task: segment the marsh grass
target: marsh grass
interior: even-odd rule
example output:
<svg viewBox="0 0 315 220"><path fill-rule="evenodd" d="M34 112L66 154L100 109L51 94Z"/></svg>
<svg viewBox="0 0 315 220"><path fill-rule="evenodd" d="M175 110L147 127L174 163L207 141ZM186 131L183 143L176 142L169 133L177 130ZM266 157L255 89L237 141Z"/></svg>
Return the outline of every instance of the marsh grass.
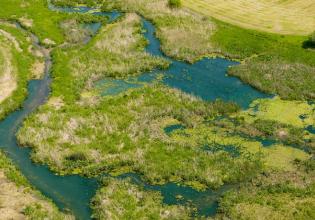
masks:
<svg viewBox="0 0 315 220"><path fill-rule="evenodd" d="M1 187L0 191L1 207L2 211L0 214L1 219L8 219L12 218L17 219L25 218L30 219L40 219L69 220L74 219L72 215L67 215L59 211L55 205L41 194L41 193L33 188L28 181L13 164L9 159L8 160L6 156L1 150L0 155L0 171Z"/></svg>
<svg viewBox="0 0 315 220"><path fill-rule="evenodd" d="M275 58L269 61L269 57L264 57L266 58L253 59L249 61L244 64L234 68L229 71L230 75L236 76L246 83L249 83L258 89L265 92L273 94L277 94L285 99L296 100L311 100L315 99L315 67L307 65L300 63L292 63L283 61Z"/></svg>
<svg viewBox="0 0 315 220"><path fill-rule="evenodd" d="M157 29L156 34L161 41L161 49L167 55L182 60L193 62L205 56L211 56L215 55L222 56L242 61L241 65L232 67L229 72L230 74L238 77L245 82L265 92L273 94L275 93L286 99L305 100L310 99L314 99L314 73L315 54L313 50L303 48L303 42L309 42L308 37L304 36L279 35L244 29L213 19L207 18L185 9L169 9L167 0L122 0L116 1L106 0L101 0L96 2L98 6L102 5L101 9L106 11L116 9L129 12L136 12L153 22ZM80 3L89 5L89 1L72 1L58 0L59 3L74 5Z"/></svg>
<svg viewBox="0 0 315 220"><path fill-rule="evenodd" d="M250 84L258 89L268 93L281 95L279 96L284 99L305 100L314 99L314 87L315 83L314 79L315 55L314 51L302 48L302 43L307 40L307 36L285 36L265 33L257 31L242 29L238 27L218 21L216 21L217 26L217 30L212 38L213 45L220 49L220 53L228 57L243 60L241 64L230 68L229 73L238 77L245 82Z"/></svg>
<svg viewBox="0 0 315 220"><path fill-rule="evenodd" d="M251 172L255 173L259 168L259 163L242 156L236 159L227 154L220 152L213 154L197 150L195 145L184 145L164 133L165 120L175 119L186 126L192 128L207 118L212 118L223 113L216 107L221 105L207 103L173 89L157 84L128 91L117 96L104 98L95 107L87 109L85 105L75 105L65 106L59 110L55 110L47 106L41 108L40 112L25 120L23 128L18 132L18 137L21 144L34 146L35 150L34 157L37 161L48 163L56 171L67 173L78 172L87 175L92 175L105 171L116 175L128 171L140 172L148 182L161 184L169 181L182 182L188 184L193 181L201 183L205 186L219 187L224 182L247 178Z"/></svg>
<svg viewBox="0 0 315 220"><path fill-rule="evenodd" d="M63 36L62 31L59 27L59 22L69 16L65 14L57 13L53 12L48 9L47 1L41 0L31 0L27 1L21 0L4 0L1 2L2 7L0 9L0 18L6 20L25 21L23 26L27 29L34 33L39 37L42 43L46 39L50 39L59 45L63 40Z"/></svg>
<svg viewBox="0 0 315 220"><path fill-rule="evenodd" d="M315 217L314 206L315 197L314 180L314 169L311 170L312 174L304 172L304 165L302 165L297 172L272 172L259 176L256 180L251 183L243 184L238 191L234 190L226 194L220 202L220 209L222 213L222 218L226 217L234 219L244 218L249 219L255 219L259 218L264 219L312 219Z"/></svg>
<svg viewBox="0 0 315 220"><path fill-rule="evenodd" d="M137 75L143 72L151 70L155 68L164 68L168 66L168 62L163 59L152 56L144 51L145 46L147 43L141 33L141 26L140 17L134 14L127 14L120 22L107 25L101 29L96 37L88 44L77 48L67 49L56 49L53 54L54 65L52 75L54 79L54 83L52 84L53 96L58 97L63 97L64 101L69 102L79 99L83 89L87 89L93 87L93 82L100 78L111 77L123 78L128 76Z"/></svg>
<svg viewBox="0 0 315 220"><path fill-rule="evenodd" d="M170 7L168 0L120 0L116 1L108 0L98 0L93 2L89 0L54 0L53 3L60 6L74 6L85 5L93 7L99 7L104 11L108 11L116 9L126 12L137 13L152 21L157 28L157 36L161 41L161 50L167 55L180 60L184 60L192 63L203 57L212 55L213 52L217 52L217 49L213 48L211 41L211 37L215 30L215 23L210 19L187 10L176 7Z"/></svg>
<svg viewBox="0 0 315 220"><path fill-rule="evenodd" d="M7 52L4 56L7 60L7 67L12 80L12 84L8 84L9 80L7 78L5 82L11 90L8 96L1 102L0 107L0 119L3 119L8 113L17 108L21 105L26 96L26 92L27 82L31 76L30 70L32 65L35 61L34 55L30 53L28 49L31 44L28 40L28 35L13 26L4 23L0 25L0 29L4 31L9 34L10 38L5 38L1 37L1 44L5 44L6 50L2 49ZM7 88L0 88L5 90Z"/></svg>
<svg viewBox="0 0 315 220"><path fill-rule="evenodd" d="M153 22L157 29L156 32L157 36L161 41L161 49L166 54L177 59L193 62L205 56L209 55L213 52L213 48L210 39L215 30L215 25L212 20L183 9L171 9L168 5L168 0L130 0L124 1L120 0L118 1L104 1L102 9L107 10L118 9L123 11L136 12Z"/></svg>
<svg viewBox="0 0 315 220"><path fill-rule="evenodd" d="M112 178L103 179L103 185L93 200L94 218L99 219L190 219L190 214L188 209L182 206L172 205L166 205L162 203L163 197L157 192L149 191L142 189L142 187L134 184L129 180L120 180Z"/></svg>
<svg viewBox="0 0 315 220"><path fill-rule="evenodd" d="M88 25L97 23L106 24L107 20L109 19L105 16L96 16L89 14L83 14L75 13L70 18L63 20L60 24L60 26L63 30L65 36L65 40L69 43L72 44L85 43L95 34L88 26Z"/></svg>
<svg viewBox="0 0 315 220"><path fill-rule="evenodd" d="M133 13L127 13L116 22L104 26L88 44L67 48L59 48L53 51L52 91L49 101L24 121L23 126L17 134L19 142L23 145L33 147L32 159L38 162L48 164L51 169L61 174L79 174L89 176L97 176L101 173L109 173L115 175L132 172L138 173L146 182L153 184L163 184L170 182L191 186L196 189L217 188L227 183L237 183L256 180L259 174L300 172L296 163L308 164L306 169L311 173L313 165L309 161L310 155L299 149L288 147L283 142L265 149L259 141L246 138L232 131L262 136L276 136L282 129L291 134L288 139L295 142L305 137L302 128L275 121L265 120L246 121L235 104L218 101L209 103L175 89L169 88L156 82L126 91L114 96L101 96L94 88L94 82L105 77L125 78L158 68L166 68L169 62L145 53L146 39L142 36L141 17ZM229 57L244 60L242 66L255 62L264 67L265 74L276 75L276 70L289 71L290 80L278 76L283 85L275 84L274 91L285 96L285 90L291 87L292 80L301 80L297 87L293 87L289 97L296 98L306 98L313 93L310 85L301 90L304 84L311 85L313 77L307 82L301 79L313 71L314 63L313 51L307 51L300 47L303 37L279 36L241 29L218 21L209 20L182 9L170 9L165 0L139 0L113 1L104 1L103 11L115 8L129 12L136 12L153 21L157 28L157 35L162 41L162 49L168 55L191 62L214 51ZM185 208L161 205L161 198L159 194L152 194L129 182L111 179L98 193L94 201L95 218L106 218L110 215L129 218L136 216L142 217L148 214L153 218L172 218L186 218ZM239 217L238 209L248 215L253 210L259 212L265 198L271 205L271 214L276 206L284 209L278 212L282 215L301 201L308 211L310 206L287 187L268 187L250 190L248 195L244 190L222 200L222 209L228 217ZM202 147L215 142L221 146L234 146L240 155L232 156L224 148L205 151ZM54 0L59 5L96 4L90 1ZM177 130L168 135L164 131L164 127L175 123L183 124L184 129ZM293 206L283 205L280 200L282 195L289 200L296 200ZM253 84L260 77L248 73L248 83ZM245 75L246 71L251 72L256 69L245 68L238 76ZM291 75L299 72L300 68L304 70L303 77ZM36 207L29 207L26 212L32 211L36 214ZM221 118L232 116L233 123ZM304 217L304 211L299 209L297 213ZM276 57L279 62L280 68L273 61ZM219 118L221 123L209 123ZM274 196L280 189L279 197ZM306 199L312 202L312 197Z"/></svg>

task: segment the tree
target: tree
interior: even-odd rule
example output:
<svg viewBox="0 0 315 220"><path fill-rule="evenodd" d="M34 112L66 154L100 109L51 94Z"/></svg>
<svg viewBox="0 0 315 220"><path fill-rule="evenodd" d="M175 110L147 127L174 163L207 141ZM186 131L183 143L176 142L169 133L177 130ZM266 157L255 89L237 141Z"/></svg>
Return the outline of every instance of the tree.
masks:
<svg viewBox="0 0 315 220"><path fill-rule="evenodd" d="M182 4L181 0L168 0L168 3L171 8L178 8L182 6Z"/></svg>

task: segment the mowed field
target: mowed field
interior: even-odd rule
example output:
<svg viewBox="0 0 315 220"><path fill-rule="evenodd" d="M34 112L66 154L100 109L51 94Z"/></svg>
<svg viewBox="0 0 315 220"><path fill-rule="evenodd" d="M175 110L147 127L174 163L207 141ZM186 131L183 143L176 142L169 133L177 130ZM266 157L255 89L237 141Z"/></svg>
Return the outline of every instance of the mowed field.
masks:
<svg viewBox="0 0 315 220"><path fill-rule="evenodd" d="M310 34L311 32L315 31L315 0L183 0L184 6L188 7L205 15L211 16L220 20L246 28L255 29L275 33L285 34L304 35Z"/></svg>

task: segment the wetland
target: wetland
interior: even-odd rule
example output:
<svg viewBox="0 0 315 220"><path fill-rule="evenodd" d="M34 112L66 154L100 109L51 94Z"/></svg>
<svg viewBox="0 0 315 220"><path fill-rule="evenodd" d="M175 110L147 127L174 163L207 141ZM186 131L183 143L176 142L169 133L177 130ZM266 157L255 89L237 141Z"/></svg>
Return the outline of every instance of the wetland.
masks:
<svg viewBox="0 0 315 220"><path fill-rule="evenodd" d="M23 33L25 47L38 51L43 55L39 59L31 52L28 61L22 64L30 66L38 60L44 64L43 76L38 79L24 78L24 84L18 85L16 91L25 89L23 94L7 112L0 123L0 143L5 153L34 187L51 200L63 211L74 215L76 219L160 219L223 218L228 217L238 219L244 214L249 217L262 216L266 218L308 218L314 216L314 159L315 135L312 131L315 118L312 90L313 75L303 81L310 87L300 88L287 84L294 91L289 95L281 88L270 90L263 84L252 83L250 73L256 69L247 67L251 61L245 62L240 58L245 54L227 55L235 50L222 42L220 51L206 39L218 39L215 30L225 25L183 9L169 9L164 1L125 1L88 2L56 0L45 4L45 13L56 13L61 22L55 44L35 35L42 28L26 28L21 21L3 29L12 29L14 33ZM293 73L302 68L302 75L314 71L310 64L290 64L287 70ZM272 65L262 69L273 74L276 68ZM315 57L311 52L300 52L305 57ZM289 205L283 204L283 197L293 201ZM240 63L226 59L236 57ZM285 59L290 60L292 55L284 54ZM5 65L0 58L0 70ZM208 28L198 29L206 23ZM157 7L148 7L149 2ZM178 39L173 36L186 36ZM245 84L241 79L255 87ZM215 54L223 58L214 58ZM197 42L189 42L194 38ZM13 112L18 106L22 107Z"/></svg>

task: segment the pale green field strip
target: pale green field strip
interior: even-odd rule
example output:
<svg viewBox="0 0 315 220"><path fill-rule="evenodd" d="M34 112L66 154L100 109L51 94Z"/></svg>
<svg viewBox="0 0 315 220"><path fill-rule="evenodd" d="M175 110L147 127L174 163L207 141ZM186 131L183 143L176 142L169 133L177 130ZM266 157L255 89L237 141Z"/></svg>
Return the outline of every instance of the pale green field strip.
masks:
<svg viewBox="0 0 315 220"><path fill-rule="evenodd" d="M315 30L315 1L309 0L286 0L282 1L274 0L227 0L223 1L205 0L183 0L184 6L185 6L203 14L216 18L220 20L246 28L281 34L306 35Z"/></svg>

